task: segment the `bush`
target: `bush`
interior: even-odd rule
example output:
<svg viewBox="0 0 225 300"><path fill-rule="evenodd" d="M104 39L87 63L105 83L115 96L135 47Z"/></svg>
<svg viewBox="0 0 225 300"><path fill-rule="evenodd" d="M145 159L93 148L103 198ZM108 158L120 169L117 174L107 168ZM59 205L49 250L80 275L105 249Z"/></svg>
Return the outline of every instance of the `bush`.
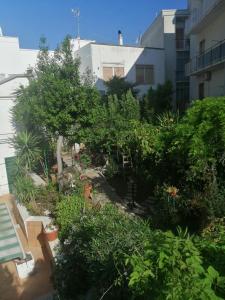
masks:
<svg viewBox="0 0 225 300"><path fill-rule="evenodd" d="M62 229L61 234L62 243L56 265L55 272L55 285L61 299L84 299L88 293L92 300L98 299L105 293L105 299L204 299L223 299L216 295L217 291L222 295L225 290L221 284L223 279L211 265L209 261L203 261L199 250L200 246L187 233L180 230L177 236L170 232L154 231L150 229L149 224L136 217L131 217L121 212L114 206L109 204L99 210L91 209L83 211L79 200L66 198L58 207L58 221Z"/></svg>
<svg viewBox="0 0 225 300"><path fill-rule="evenodd" d="M132 272L130 276L129 286L133 292L134 299L165 299L171 299L178 300L182 299L186 300L193 299L199 300L212 299L222 299L217 296L214 290L220 279L219 274L214 268L210 266L206 269L203 266L199 251L198 250L193 243L192 238L182 232L177 236L169 232L164 233L160 232L156 232L151 240L146 243L144 254L142 254L138 251L127 259L127 265L131 266Z"/></svg>
<svg viewBox="0 0 225 300"><path fill-rule="evenodd" d="M85 207L85 203L83 197L79 195L75 195L71 196L66 196L62 198L60 202L57 203L56 210L56 221L58 224L60 228L60 235L62 239L66 239L69 232L75 222L78 222L81 215Z"/></svg>
<svg viewBox="0 0 225 300"><path fill-rule="evenodd" d="M107 88L107 95L112 95L112 96L116 95L119 99L121 99L123 95L127 93L129 90L131 91L133 96L137 96L136 95L138 91L134 89L134 84L131 83L126 81L125 78L117 77L119 76L114 76L111 80L104 82L104 83Z"/></svg>
<svg viewBox="0 0 225 300"><path fill-rule="evenodd" d="M208 98L201 101L196 101L188 111L176 128L175 134L170 151L175 159L177 160L177 165L181 166L184 170L180 170L187 178L188 181L199 188L204 188L205 185L211 185L217 178L224 178L225 173L224 170L225 128L225 97L221 98Z"/></svg>
<svg viewBox="0 0 225 300"><path fill-rule="evenodd" d="M126 275L127 269L125 265L125 254L131 254L135 248L143 249L143 240L152 234L151 233L148 224L138 219L131 218L124 214L119 212L117 208L111 205L107 205L100 210L88 210L84 215L81 211L79 206L74 203L73 207L76 206L73 221L69 223L71 229L66 241L62 246L60 252L60 260L57 261L56 268L56 286L60 295L60 299L78 299L80 295L85 295L88 291L92 290L92 294L91 299L99 299L106 290L110 287L110 289L107 293L106 299L130 299L130 293L127 284ZM72 220L70 212L69 215L61 215L61 219L64 223L65 218ZM69 207L67 201L59 207ZM65 221L67 226L69 222Z"/></svg>
<svg viewBox="0 0 225 300"><path fill-rule="evenodd" d="M222 219L216 219L211 222L203 231L200 236L196 236L195 241L195 243L200 250L203 257L204 263L207 265L211 264L215 268L219 271L221 275L225 276L225 218L220 218Z"/></svg>
<svg viewBox="0 0 225 300"><path fill-rule="evenodd" d="M38 194L38 188L35 187L33 182L31 178L28 176L24 175L22 176L18 176L15 181L14 186L14 191L15 195L19 202L24 203L22 204L26 205L30 202L35 201Z"/></svg>

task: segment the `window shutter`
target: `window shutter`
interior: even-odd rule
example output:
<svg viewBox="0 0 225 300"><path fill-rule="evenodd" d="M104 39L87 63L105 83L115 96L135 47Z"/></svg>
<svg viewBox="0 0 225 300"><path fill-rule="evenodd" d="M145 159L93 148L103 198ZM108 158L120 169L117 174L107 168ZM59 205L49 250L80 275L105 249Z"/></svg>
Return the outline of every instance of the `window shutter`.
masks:
<svg viewBox="0 0 225 300"><path fill-rule="evenodd" d="M120 77L124 77L124 67L115 67L114 70L114 76Z"/></svg>
<svg viewBox="0 0 225 300"><path fill-rule="evenodd" d="M106 81L110 81L108 80L112 79L113 75L113 68L111 67L103 67L103 80Z"/></svg>

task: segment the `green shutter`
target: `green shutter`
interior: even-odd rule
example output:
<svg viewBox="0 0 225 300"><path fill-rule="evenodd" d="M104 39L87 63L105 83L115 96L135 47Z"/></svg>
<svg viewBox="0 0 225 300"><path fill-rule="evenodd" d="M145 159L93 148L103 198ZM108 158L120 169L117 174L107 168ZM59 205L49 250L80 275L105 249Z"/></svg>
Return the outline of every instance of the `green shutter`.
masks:
<svg viewBox="0 0 225 300"><path fill-rule="evenodd" d="M7 175L8 182L9 188L10 193L12 193L13 189L13 185L17 174L18 170L16 162L16 157L7 157L9 158L5 158L5 163Z"/></svg>

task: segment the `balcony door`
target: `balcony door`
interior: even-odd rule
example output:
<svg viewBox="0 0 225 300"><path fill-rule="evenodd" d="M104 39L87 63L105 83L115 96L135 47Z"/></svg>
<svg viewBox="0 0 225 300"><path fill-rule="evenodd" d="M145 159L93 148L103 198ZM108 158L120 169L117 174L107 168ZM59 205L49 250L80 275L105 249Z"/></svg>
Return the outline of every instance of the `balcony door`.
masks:
<svg viewBox="0 0 225 300"><path fill-rule="evenodd" d="M199 86L199 99L201 100L205 98L204 89L204 83L200 83Z"/></svg>

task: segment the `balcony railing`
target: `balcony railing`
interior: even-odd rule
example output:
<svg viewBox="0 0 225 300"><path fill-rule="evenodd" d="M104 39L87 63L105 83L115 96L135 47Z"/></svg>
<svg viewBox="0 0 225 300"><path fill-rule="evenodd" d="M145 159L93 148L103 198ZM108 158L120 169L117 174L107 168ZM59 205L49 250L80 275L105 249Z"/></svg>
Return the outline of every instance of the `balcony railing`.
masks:
<svg viewBox="0 0 225 300"><path fill-rule="evenodd" d="M207 70L208 69L220 63L225 62L225 40L224 40L220 42L215 46L207 50L203 53L191 59L191 60L187 65L186 63L185 69L186 75L189 76L192 74Z"/></svg>
<svg viewBox="0 0 225 300"><path fill-rule="evenodd" d="M185 51L189 51L190 49L190 40L188 39L176 39L176 50Z"/></svg>
<svg viewBox="0 0 225 300"><path fill-rule="evenodd" d="M192 9L190 15L190 16L186 22L185 27L185 32L186 34L190 34L194 27L198 25L205 17L209 15L209 14L219 3L225 1L223 0L204 0L202 5L200 7Z"/></svg>

